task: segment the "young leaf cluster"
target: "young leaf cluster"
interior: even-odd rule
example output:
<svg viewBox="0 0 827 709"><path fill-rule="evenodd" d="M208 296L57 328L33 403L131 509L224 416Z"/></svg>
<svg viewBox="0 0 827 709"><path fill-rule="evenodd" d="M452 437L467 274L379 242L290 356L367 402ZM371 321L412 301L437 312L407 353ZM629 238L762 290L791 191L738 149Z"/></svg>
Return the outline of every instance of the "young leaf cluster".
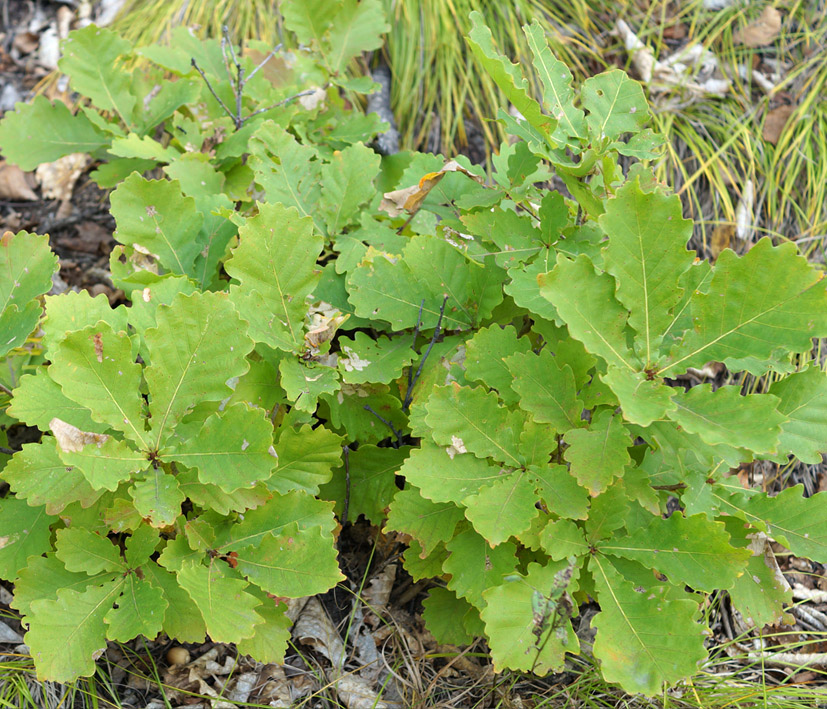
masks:
<svg viewBox="0 0 827 709"><path fill-rule="evenodd" d="M517 67L499 54L479 21L468 39L473 52L522 117L498 116L517 138L492 159L491 176L461 158L409 153L381 158L366 145L378 126L359 114L301 114L296 106L211 137L208 149L179 150L179 125L195 137L224 120L206 93L165 115L163 139L130 132L129 145L159 142L150 167L164 165L165 179L145 179L142 164L125 164L110 199L117 226L111 269L129 307L79 293L46 297L42 320L37 297L46 292L55 264L44 238L23 233L2 237L4 322L16 323L16 343L40 325L44 363L18 381L7 414L45 434L16 453L1 472L13 493L0 501L0 577L15 580L15 606L23 615L40 677L62 680L93 672L93 655L108 640L163 633L180 640L232 642L262 661L278 661L290 628L280 600L323 592L343 578L336 561L334 527L360 518L410 537L403 564L413 579L433 578L424 617L437 639L454 644L485 635L496 668L543 673L562 670L565 654L579 652L577 607L596 600L594 652L606 679L650 696L694 672L706 656L701 608L706 593L723 589L749 624L780 621L791 595L768 546L771 539L804 557L827 562L827 512L822 493L805 500L799 487L773 497L741 487L731 471L757 460L817 462L827 439L827 379L821 369L799 366L814 337L827 336L827 290L820 274L790 245L761 240L742 258L726 250L714 265L698 262L686 247L691 231L677 196L655 181L646 164L660 143L644 126L650 114L640 87L619 70L603 73L574 88L567 68L553 57L537 24L524 28L545 90L538 102ZM320 67L335 77L356 38L370 49L371 3L341 5L365 34L346 35L294 4L285 14L298 36L317 43ZM218 44L142 49L143 55L189 82L188 51L214 79L216 93L231 90ZM767 392L745 395L739 385L674 387L675 378L710 361L776 381ZM124 125L144 101L111 104L88 92L95 106L78 113L98 130ZM554 174L564 181L568 194L546 189ZM267 97L249 94L251 112Z"/></svg>

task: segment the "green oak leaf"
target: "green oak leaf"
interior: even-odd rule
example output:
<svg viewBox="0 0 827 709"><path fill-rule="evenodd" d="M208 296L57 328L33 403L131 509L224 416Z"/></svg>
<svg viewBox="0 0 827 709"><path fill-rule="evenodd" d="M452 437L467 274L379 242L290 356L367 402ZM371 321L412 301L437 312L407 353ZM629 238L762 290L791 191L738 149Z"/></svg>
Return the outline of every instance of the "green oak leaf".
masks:
<svg viewBox="0 0 827 709"><path fill-rule="evenodd" d="M109 324L114 332L127 331L128 311L122 306L112 309L106 296L101 294L92 298L86 290L77 292L69 291L58 296L45 296L46 317L43 323L45 351L51 355L57 346L69 333L95 324L102 320Z"/></svg>
<svg viewBox="0 0 827 709"><path fill-rule="evenodd" d="M565 465L555 464L540 466L532 466L530 470L540 497L550 512L564 518L571 519L585 519L588 515L588 491L578 483Z"/></svg>
<svg viewBox="0 0 827 709"><path fill-rule="evenodd" d="M463 504L467 507L465 515L476 531L484 537L493 548L513 536L516 536L530 527L533 520L540 513L534 504L537 499L535 485L528 471L516 471L508 475L504 475L494 482L479 489L477 493L464 499Z"/></svg>
<svg viewBox="0 0 827 709"><path fill-rule="evenodd" d="M298 598L326 592L337 583L346 579L338 567L337 551L328 534L320 527L299 530L298 524L294 522L288 525L277 534L267 534L250 547L237 549L237 569L252 582L267 592L280 597Z"/></svg>
<svg viewBox="0 0 827 709"><path fill-rule="evenodd" d="M124 562L117 547L109 539L84 529L78 528L67 528L57 531L55 547L57 557L62 562L68 571L79 572L85 572L89 575L94 575L103 571L116 571L124 567Z"/></svg>
<svg viewBox="0 0 827 709"><path fill-rule="evenodd" d="M352 222L358 214L359 207L377 194L373 183L379 172L380 155L359 142L340 151L334 151L329 162L323 165L321 171L322 186L319 209L326 222L328 234L333 235L339 234L344 226Z"/></svg>
<svg viewBox="0 0 827 709"><path fill-rule="evenodd" d="M27 616L29 629L24 638L34 660L38 679L59 682L67 682L81 676L92 676L96 668L94 656L106 648L106 629L104 618L121 592L124 579L115 579L80 590L61 588L54 600L37 600L31 603L31 616Z"/></svg>
<svg viewBox="0 0 827 709"><path fill-rule="evenodd" d="M108 323L102 321L94 325L67 334L54 351L49 372L50 377L60 386L67 397L88 407L94 420L122 432L131 441L145 450L149 449L149 435L146 431L143 413L143 399L140 393L142 369L135 361L132 352L132 341L126 332L115 332Z"/></svg>
<svg viewBox="0 0 827 709"><path fill-rule="evenodd" d="M0 332L4 333L0 342L0 356L4 356L14 348L23 345L27 336L34 330L41 316L41 307L36 299L52 288L52 276L58 268L55 254L50 251L48 236L41 236L22 231L15 234L8 230L0 239L0 315Z"/></svg>
<svg viewBox="0 0 827 709"><path fill-rule="evenodd" d="M616 481L609 489L591 500L588 517L585 523L586 536L590 544L595 545L598 541L614 537L616 530L623 528L628 522L628 518L631 508L622 481Z"/></svg>
<svg viewBox="0 0 827 709"><path fill-rule="evenodd" d="M567 432L563 438L569 447L565 450L565 456L571 467L571 472L579 484L587 488L592 495L597 495L606 490L614 479L622 476L626 467L631 461L628 452L631 442L630 434L623 425L619 416L615 416L612 411L604 410L595 416L588 429L575 429Z"/></svg>
<svg viewBox="0 0 827 709"><path fill-rule="evenodd" d="M481 388L461 387L456 383L443 387L435 387L426 404L427 411L426 422L436 443L454 448L459 453L469 452L481 458L490 458L513 467L521 467L524 461L519 450L519 435L522 427L520 415L499 406L496 394L485 391Z"/></svg>
<svg viewBox="0 0 827 709"><path fill-rule="evenodd" d="M59 590L66 588L81 591L91 586L113 578L112 572L104 572L95 576L90 576L82 572L69 572L57 558L53 551L44 556L38 555L31 556L15 581L14 595L10 605L24 616L32 616L31 603L37 600L56 600Z"/></svg>
<svg viewBox="0 0 827 709"><path fill-rule="evenodd" d="M526 261L542 249L541 234L530 218L510 210L503 210L499 206L489 210L482 210L461 216L461 220L468 228L471 233L481 237L497 249L489 252L495 255L495 262L499 267L510 268Z"/></svg>
<svg viewBox="0 0 827 709"><path fill-rule="evenodd" d="M567 325L572 337L582 342L589 353L599 355L610 365L626 370L640 371L641 367L635 356L628 347L626 338L628 311L615 299L616 283L611 275L605 273L597 274L588 256L580 255L574 261L559 255L555 269L538 279L542 296L550 301Z"/></svg>
<svg viewBox="0 0 827 709"><path fill-rule="evenodd" d="M821 453L823 449L827 450L827 378L821 368L813 366L775 382L770 386L769 393L779 398L777 411L788 418L781 425L781 433L779 439L781 453L794 455L805 464L819 464L822 459Z"/></svg>
<svg viewBox="0 0 827 709"><path fill-rule="evenodd" d="M70 503L78 502L87 507L92 504L103 494L103 490L95 490L78 468L65 465L58 454L56 441L47 438L43 444L33 443L24 444L5 466L0 475L11 487L18 499L25 499L30 506L35 507L45 505L46 514L57 515Z"/></svg>
<svg viewBox="0 0 827 709"><path fill-rule="evenodd" d="M514 377L507 363L507 358L516 353L528 353L532 346L527 338L518 338L516 331L511 324L503 328L497 324L478 330L466 344L466 356L465 360L466 376L469 380L483 383L497 391L501 400L507 405L518 403L520 399L518 392L512 388Z"/></svg>
<svg viewBox="0 0 827 709"><path fill-rule="evenodd" d="M532 353L513 354L504 361L512 377L511 387L518 395L518 406L532 415L534 422L550 424L555 432L561 433L583 426L581 415L584 403L576 398L577 391L574 373L567 364L561 364L546 348L536 355Z"/></svg>
<svg viewBox="0 0 827 709"><path fill-rule="evenodd" d="M482 593L490 587L500 585L505 575L513 572L517 564L516 547L510 542L505 542L491 549L486 539L470 528L456 535L446 546L450 554L443 566L444 572L452 575L447 587L479 609L484 608L486 604Z"/></svg>
<svg viewBox="0 0 827 709"><path fill-rule="evenodd" d="M153 526L159 528L170 526L181 514L181 505L185 499L174 476L158 468L153 468L131 486L129 491L136 510Z"/></svg>
<svg viewBox="0 0 827 709"><path fill-rule="evenodd" d="M296 211L281 204L260 204L258 215L247 220L239 230L239 242L224 266L228 274L240 284L230 286L230 298L240 313L250 324L249 334L258 342L262 342L276 349L298 353L305 349L304 334L304 320L307 313L306 299L318 284L321 272L316 263L323 246L323 239L314 229L310 218L299 219Z"/></svg>
<svg viewBox="0 0 827 709"><path fill-rule="evenodd" d="M97 434L81 431L57 419L50 421L50 428L58 440L58 453L64 464L76 468L81 472L93 489L98 490L102 488L113 492L123 482L145 469L149 464L146 454L135 450L126 442L104 434Z"/></svg>
<svg viewBox="0 0 827 709"><path fill-rule="evenodd" d="M204 217L197 211L194 199L182 195L180 183L166 180L147 180L135 172L123 181L111 195L111 212L117 223L117 229L113 235L116 240L125 245L137 245L157 256L167 270L178 275L195 276L195 259L202 248L197 238Z"/></svg>
<svg viewBox="0 0 827 709"><path fill-rule="evenodd" d="M377 254L350 272L347 282L350 302L358 316L388 321L397 331L414 327L419 323L422 330L434 328L438 322L443 301L445 305L442 329L465 330L473 327L486 318L502 300L502 284L505 274L498 269L485 268L470 261L465 254L441 238L430 236L414 236L408 241L401 258L393 257L393 263L386 255Z"/></svg>
<svg viewBox="0 0 827 709"><path fill-rule="evenodd" d="M206 629L202 615L189 595L179 584L175 575L159 566L154 561L142 566L141 570L145 577L153 584L162 589L164 600L167 604L163 617L162 629L170 638L174 638L181 642L188 642L201 643L205 640Z"/></svg>
<svg viewBox="0 0 827 709"><path fill-rule="evenodd" d="M311 494L318 494L320 485L327 483L332 478L332 471L341 464L343 439L323 426L314 429L309 425L305 425L300 428L286 427L282 430L275 445L276 459L276 468L267 485L281 494L285 494L291 490L302 490Z"/></svg>
<svg viewBox="0 0 827 709"><path fill-rule="evenodd" d="M799 254L794 243L787 242L775 247L768 237L759 241L741 258L727 248L718 258L707 291L693 291L689 305L693 325L672 349L668 363L659 369L660 376L670 371L672 377L691 367L701 368L708 361L727 362L749 358L765 361L779 348L795 352L809 351L813 337L820 337L827 332L827 289L820 273ZM768 367L760 366L753 373L759 375L764 374Z"/></svg>
<svg viewBox="0 0 827 709"><path fill-rule="evenodd" d="M471 618L475 615L479 618L479 612L464 599L456 596L453 592L441 587L436 587L428 589L428 597L423 600L423 616L428 630L440 644L463 645L470 644L475 639L475 635L468 632L466 619Z"/></svg>
<svg viewBox="0 0 827 709"><path fill-rule="evenodd" d="M609 365L606 373L599 375L600 380L609 387L617 397L622 409L623 418L628 422L642 426L648 426L656 420L663 419L678 407L672 398L676 389L665 385L658 379L648 380L645 373L635 372Z"/></svg>
<svg viewBox="0 0 827 709"><path fill-rule="evenodd" d="M244 374L248 367L246 356L253 347L253 341L247 337L245 323L239 316L225 293L207 292L176 296L171 305L160 307L156 314L157 326L144 332L145 340L152 353L152 363L144 372L151 397L149 408L151 418L153 445L157 449L170 436L176 424L196 405L208 401L218 401L233 393L225 382L229 379Z"/></svg>
<svg viewBox="0 0 827 709"><path fill-rule="evenodd" d="M201 613L208 633L213 642L236 643L253 636L255 632L254 627L265 620L256 610L261 600L247 590L249 584L244 580L224 562L213 559L208 567L194 560L185 561L176 573L179 584L190 596ZM232 609L232 613L227 613L228 609Z"/></svg>
<svg viewBox="0 0 827 709"><path fill-rule="evenodd" d="M635 529L630 535L599 543L598 549L605 554L636 560L648 568L654 568L667 576L673 584L679 582L696 589L710 592L716 589L729 589L744 571L749 554L744 549L733 547L722 522L711 522L704 513L685 517L681 512L676 512L665 520L659 516L654 516L648 525Z"/></svg>
<svg viewBox="0 0 827 709"><path fill-rule="evenodd" d="M159 634L163 627L164 614L168 606L163 590L146 579L138 576L134 572L126 575L123 581L123 593L116 601L115 607L109 609L104 618L107 628L107 637L118 642L126 642L138 636L153 638Z"/></svg>
<svg viewBox="0 0 827 709"><path fill-rule="evenodd" d="M246 655L250 655L260 662L282 664L291 636L290 628L293 622L286 614L287 606L283 603L269 597L264 593L251 586L247 591L252 595L259 597L262 603L254 610L265 620L254 627L254 635L235 644L240 652Z"/></svg>
<svg viewBox="0 0 827 709"><path fill-rule="evenodd" d="M419 448L414 448L397 473L403 476L413 485L417 487L425 498L435 502L452 502L461 504L464 499L478 491L482 487L500 478L500 467L491 465L487 459L477 457L471 453L459 453L452 447L446 448L424 440Z"/></svg>
<svg viewBox="0 0 827 709"><path fill-rule="evenodd" d="M803 486L797 485L783 491L774 497L759 495L753 496L743 509L747 512L748 521L756 520L766 522L767 534L781 543L798 556L824 563L827 559L827 493L819 493L807 498L803 496Z"/></svg>
<svg viewBox="0 0 827 709"><path fill-rule="evenodd" d="M629 311L629 324L639 333L636 340L638 353L650 367L658 360L661 339L671 320L674 306L681 300L680 279L694 261L694 252L686 250L686 245L692 235L692 221L682 218L682 205L678 195L666 195L660 190L644 191L638 179L622 186L606 204L606 211L599 219L601 228L609 237L604 253L604 268L617 279L616 297Z"/></svg>
<svg viewBox="0 0 827 709"><path fill-rule="evenodd" d="M273 427L264 410L250 407L244 404L236 404L214 414L207 419L198 433L181 444L160 452L161 458L168 457L198 471L198 476L202 483L215 485L227 493L252 486L258 481L269 478L277 464L277 457L272 449L273 437Z"/></svg>
<svg viewBox="0 0 827 709"><path fill-rule="evenodd" d="M585 131L584 111L574 106L574 93L571 86L572 74L564 63L555 58L549 48L544 28L535 20L523 28L527 42L533 56L533 64L543 85L543 105L557 121L557 127L553 135L564 143L570 138L582 138Z"/></svg>
<svg viewBox="0 0 827 709"><path fill-rule="evenodd" d="M0 578L13 581L20 571L27 566L27 561L30 556L38 556L50 549L50 525L57 520L47 514L45 508L41 506L34 507L27 504L25 500L12 497L0 498Z"/></svg>
<svg viewBox="0 0 827 709"><path fill-rule="evenodd" d="M570 618L555 614L556 601L547 597L556 589L559 576L565 574L568 561L553 562L543 564L533 563L528 565L526 575L492 586L483 593L487 606L481 612L490 646L496 672L506 668L533 673L541 676L562 669L566 653L578 653L579 641L572 628ZM537 624L536 604L539 598L549 604L551 613L542 629Z"/></svg>
<svg viewBox="0 0 827 709"><path fill-rule="evenodd" d="M474 11L470 16L473 26L467 38L471 50L485 71L496 84L506 97L527 121L530 125L538 129L546 136L550 135L556 126L556 119L543 114L540 106L532 96L528 84L519 67L497 51L494 45L493 37L481 13Z"/></svg>
<svg viewBox="0 0 827 709"><path fill-rule="evenodd" d="M109 144L111 138L98 128L82 112L75 114L60 100L52 102L42 95L38 95L29 103L16 103L14 111L7 111L0 123L0 148L6 160L26 171L34 170L38 165L51 162L73 153L94 153L100 148Z"/></svg>
<svg viewBox="0 0 827 709"><path fill-rule="evenodd" d="M770 394L758 394L743 396L738 386L725 386L713 391L710 384L695 386L687 392L679 391L672 396L677 408L668 415L689 433L697 435L709 445L724 444L746 448L757 453L774 453L778 448L781 429L787 418L777 410L778 399Z"/></svg>
<svg viewBox="0 0 827 709"><path fill-rule="evenodd" d="M698 604L691 600L666 598L667 586L650 588L638 587L625 579L608 561L596 555L589 567L600 599L601 609L591 623L597 630L594 648L595 657L599 660L603 676L607 681L619 683L626 691L655 696L662 691L664 683L671 684L698 671L698 664L708 656L703 644L704 637L703 628L697 621L699 613Z"/></svg>
<svg viewBox="0 0 827 709"><path fill-rule="evenodd" d="M450 540L458 523L464 518L463 510L452 502L434 502L425 498L417 488L409 485L403 490L397 492L390 504L385 529L399 531L410 535L419 541L425 554L430 554L439 544Z"/></svg>
<svg viewBox="0 0 827 709"><path fill-rule="evenodd" d="M573 557L582 556L589 553L590 547L581 528L570 519L550 520L539 534L539 541L542 547L549 555L551 559L557 561Z"/></svg>
<svg viewBox="0 0 827 709"><path fill-rule="evenodd" d="M137 97L132 93L132 73L118 62L119 57L130 54L132 49L131 44L110 30L89 25L71 33L61 46L61 58L58 63L61 71L69 76L72 89L85 97L89 97L96 107L105 111L113 111L125 125L130 126Z"/></svg>

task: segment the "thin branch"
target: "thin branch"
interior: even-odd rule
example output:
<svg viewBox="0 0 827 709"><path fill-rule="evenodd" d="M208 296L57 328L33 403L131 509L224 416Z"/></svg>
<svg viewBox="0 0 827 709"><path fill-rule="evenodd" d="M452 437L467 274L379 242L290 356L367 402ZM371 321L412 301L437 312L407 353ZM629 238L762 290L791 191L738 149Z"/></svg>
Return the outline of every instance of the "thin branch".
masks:
<svg viewBox="0 0 827 709"><path fill-rule="evenodd" d="M283 44L279 43L276 47L271 50L267 55L252 71L247 78L248 83L264 65L277 53L283 48Z"/></svg>
<svg viewBox="0 0 827 709"><path fill-rule="evenodd" d="M0 447L0 454L3 454L11 456L15 454L16 452L15 450L8 448L4 447Z"/></svg>
<svg viewBox="0 0 827 709"><path fill-rule="evenodd" d="M4 393L10 396L12 395L12 390L4 385L4 384L0 383L0 392Z"/></svg>
<svg viewBox="0 0 827 709"><path fill-rule="evenodd" d="M420 362L416 372L411 379L409 371L409 381L408 388L403 403L402 410L407 412L412 401L413 394L413 390L421 375L424 366L430 353L440 334L446 306L449 297L446 295L440 308L439 317L433 334L427 349Z"/></svg>
<svg viewBox="0 0 827 709"><path fill-rule="evenodd" d="M235 117L231 110L226 105L216 92L202 69L198 65L195 58L192 58L191 63L201 76L210 92L230 118L231 117L235 122Z"/></svg>
<svg viewBox="0 0 827 709"><path fill-rule="evenodd" d="M392 422L378 414L370 405L364 405L364 409L373 414L377 419L388 427L394 435L396 439L394 446L394 448L398 448L402 441L402 432L394 426Z"/></svg>
<svg viewBox="0 0 827 709"><path fill-rule="evenodd" d="M342 524L342 528L347 522L349 509L351 485L349 463L349 454L350 450L348 445L342 446L345 472L345 493L343 509Z"/></svg>
<svg viewBox="0 0 827 709"><path fill-rule="evenodd" d="M318 89L308 89L290 96L272 105L249 114L243 120L245 121L250 118L259 114L272 110L298 98L313 94Z"/></svg>

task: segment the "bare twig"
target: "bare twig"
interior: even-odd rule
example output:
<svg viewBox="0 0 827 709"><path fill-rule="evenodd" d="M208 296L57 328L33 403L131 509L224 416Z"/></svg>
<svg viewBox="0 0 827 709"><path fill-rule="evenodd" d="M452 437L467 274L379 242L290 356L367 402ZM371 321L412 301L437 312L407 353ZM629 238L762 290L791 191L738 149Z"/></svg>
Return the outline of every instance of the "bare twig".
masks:
<svg viewBox="0 0 827 709"><path fill-rule="evenodd" d="M420 362L415 374L411 377L409 372L408 388L402 406L403 411L407 411L412 401L413 394L413 390L421 375L424 366L430 353L440 334L446 305L449 297L446 295L440 308L439 317L433 334L427 349ZM420 325L419 321L417 327L417 332Z"/></svg>
<svg viewBox="0 0 827 709"><path fill-rule="evenodd" d="M15 454L17 452L12 449L4 447L0 447L0 454L3 454L11 456Z"/></svg>
<svg viewBox="0 0 827 709"><path fill-rule="evenodd" d="M378 414L370 405L365 405L363 408L372 414L381 422L387 426L395 436L396 440L394 444L394 448L398 448L402 441L402 432L394 426L392 422Z"/></svg>
<svg viewBox="0 0 827 709"><path fill-rule="evenodd" d="M12 395L12 390L4 385L4 384L0 383L0 392L4 393L10 396Z"/></svg>
<svg viewBox="0 0 827 709"><path fill-rule="evenodd" d="M210 92L227 114L229 116L235 120L235 116L218 95L210 82L207 78L203 70L199 67L195 58L191 58L191 65L196 69L201 76Z"/></svg>
<svg viewBox="0 0 827 709"><path fill-rule="evenodd" d="M247 78L248 83L265 64L278 52L283 48L283 44L279 43L276 47L274 47L258 65L252 71Z"/></svg>
<svg viewBox="0 0 827 709"><path fill-rule="evenodd" d="M245 117L244 121L254 116L271 110L286 104L298 98L315 93L316 89L306 89L308 90L301 91L265 108L257 110Z"/></svg>

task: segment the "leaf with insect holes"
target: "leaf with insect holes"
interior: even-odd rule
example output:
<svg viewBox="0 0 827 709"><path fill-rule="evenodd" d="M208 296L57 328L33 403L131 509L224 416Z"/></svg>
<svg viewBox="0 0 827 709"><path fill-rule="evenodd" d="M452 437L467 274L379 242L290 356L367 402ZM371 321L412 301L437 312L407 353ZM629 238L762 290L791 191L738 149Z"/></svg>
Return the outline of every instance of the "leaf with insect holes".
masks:
<svg viewBox="0 0 827 709"><path fill-rule="evenodd" d="M340 385L338 379L338 371L330 367L307 365L294 358L286 357L279 362L280 383L291 401L296 402L292 405L299 410L312 414L317 408L319 396L326 393L330 394L336 392Z"/></svg>
<svg viewBox="0 0 827 709"><path fill-rule="evenodd" d="M183 196L178 181L158 180L148 180L134 173L123 181L111 195L111 212L117 223L117 229L113 237L122 244L136 245L157 256L167 270L178 275L195 276L195 260L201 248L197 238L204 217L197 212L194 198Z"/></svg>
<svg viewBox="0 0 827 709"><path fill-rule="evenodd" d="M52 102L43 95L37 95L28 103L17 103L13 110L7 111L0 123L0 149L6 161L26 171L34 170L40 164L49 163L72 153L94 153L109 143L110 138L81 112L75 114L60 100Z"/></svg>
<svg viewBox="0 0 827 709"><path fill-rule="evenodd" d="M122 432L131 441L145 450L149 449L149 435L145 428L142 398L139 391L142 377L142 367L135 362L132 352L132 341L126 332L115 332L107 322L100 322L95 325L69 333L55 349L49 374L54 381L59 384L67 397L88 407L94 420Z"/></svg>
<svg viewBox="0 0 827 709"><path fill-rule="evenodd" d="M350 273L348 279L349 298L358 316L388 321L397 330L413 327L419 322L422 330L434 328L439 320L441 307L445 300L445 309L442 324L443 330L464 330L472 327L487 316L502 299L502 274L472 264L463 253L442 239L428 236L415 236L408 243L401 258L391 260L379 254L369 262L364 262Z"/></svg>
<svg viewBox="0 0 827 709"><path fill-rule="evenodd" d="M228 379L242 375L249 368L245 357L253 347L253 341L246 336L246 324L239 316L225 293L207 292L176 296L171 305L159 308L156 315L157 326L144 332L144 338L151 352L151 364L144 372L150 395L151 439L156 449L170 436L176 424L197 404L208 401L219 401L232 393L226 383Z"/></svg>
<svg viewBox="0 0 827 709"><path fill-rule="evenodd" d="M483 594L487 604L481 613L489 640L495 672L507 668L542 675L562 669L566 653L577 653L580 646L563 606L548 597L559 581L564 579L568 561L553 561L543 564L533 563L528 565L526 574L492 586ZM577 587L569 581L566 586L572 593ZM542 608L538 609L538 599Z"/></svg>
<svg viewBox="0 0 827 709"><path fill-rule="evenodd" d="M263 409L251 408L242 403L226 408L209 417L196 435L168 451L161 451L161 455L182 463L186 466L197 469L199 478L203 483L216 485L227 493L252 486L255 482L269 478L277 463L277 458L272 448L273 438L273 427Z"/></svg>
<svg viewBox="0 0 827 709"><path fill-rule="evenodd" d="M299 530L298 523L292 522L277 534L268 534L249 547L237 549L237 569L252 582L270 594L281 597L298 598L323 593L345 578L339 569L336 548L329 543L329 537L320 527Z"/></svg>
<svg viewBox="0 0 827 709"><path fill-rule="evenodd" d="M617 68L591 77L583 82L581 89L581 100L583 108L587 111L586 122L593 138L598 139L605 137L615 139L624 133L634 133L640 130L650 117L648 105L641 85L628 77L626 73Z"/></svg>
<svg viewBox="0 0 827 709"><path fill-rule="evenodd" d="M370 383L389 383L401 376L403 369L411 363L416 355L409 342L401 338L392 339L383 336L375 340L363 332L355 332L352 339L348 337L339 337L340 354L338 360L338 366L343 381L350 384Z"/></svg>
<svg viewBox="0 0 827 709"><path fill-rule="evenodd" d="M687 599L671 599L666 596L668 587L659 586L648 589L629 582L603 557L596 555L589 567L602 608L591 623L597 630L594 646L595 657L600 660L602 674L607 681L618 682L627 692L637 692L650 696L659 695L665 683L671 684L698 671L698 664L708 656L704 646L704 627L697 622L699 611L697 602Z"/></svg>
<svg viewBox="0 0 827 709"><path fill-rule="evenodd" d="M298 353L304 350L304 320L307 309L306 299L318 283L321 271L315 264L323 248L323 238L315 231L309 218L300 219L296 211L280 204L261 204L257 215L247 220L239 231L239 243L225 263L225 271L239 283L230 286L230 298L243 318L250 323L249 333L258 342L262 342L276 349Z"/></svg>

